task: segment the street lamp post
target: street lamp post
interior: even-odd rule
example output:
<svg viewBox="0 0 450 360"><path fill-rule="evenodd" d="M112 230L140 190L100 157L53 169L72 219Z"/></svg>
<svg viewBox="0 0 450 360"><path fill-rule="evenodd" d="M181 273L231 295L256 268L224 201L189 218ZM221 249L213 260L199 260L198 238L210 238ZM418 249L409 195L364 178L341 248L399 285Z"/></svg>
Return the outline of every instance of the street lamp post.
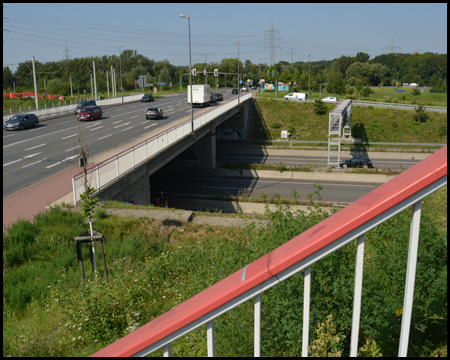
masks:
<svg viewBox="0 0 450 360"><path fill-rule="evenodd" d="M259 90L261 93L261 59L262 58L258 57L259 61Z"/></svg>
<svg viewBox="0 0 450 360"><path fill-rule="evenodd" d="M310 87L310 53L309 56L309 79L308 92L308 96L311 96Z"/></svg>
<svg viewBox="0 0 450 360"><path fill-rule="evenodd" d="M121 47L125 46L124 45L120 45L119 47L120 59L120 68L121 84L121 89L122 99L122 103L124 103L123 94L123 89L122 76L121 59Z"/></svg>
<svg viewBox="0 0 450 360"><path fill-rule="evenodd" d="M238 104L240 104L240 77L239 60L239 42L237 41L235 41L233 42L238 44Z"/></svg>
<svg viewBox="0 0 450 360"><path fill-rule="evenodd" d="M189 64L190 72L189 70L190 76L190 89L191 109L191 131L193 135L194 133L193 114L193 103L192 84L192 71L191 66L192 68L191 61L191 46L190 27L190 17L186 15L182 14L179 16L188 19L188 24L189 44Z"/></svg>
<svg viewBox="0 0 450 360"><path fill-rule="evenodd" d="M218 51L214 51L210 53L201 53L197 51L194 52L200 54L205 55L205 84L207 84L207 71L206 73L207 67L207 63L206 58L207 60L206 56L209 54L215 53Z"/></svg>

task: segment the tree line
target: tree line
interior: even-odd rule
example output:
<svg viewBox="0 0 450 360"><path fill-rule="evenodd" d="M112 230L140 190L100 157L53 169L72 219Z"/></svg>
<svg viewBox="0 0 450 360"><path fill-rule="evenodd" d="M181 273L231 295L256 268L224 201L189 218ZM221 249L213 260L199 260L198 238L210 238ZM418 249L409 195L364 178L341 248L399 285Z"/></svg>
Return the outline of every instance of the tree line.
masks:
<svg viewBox="0 0 450 360"><path fill-rule="evenodd" d="M329 61L324 60L312 62L292 62L281 61L271 66L264 64L254 64L249 60L239 61L240 74L243 81L252 80L255 85L261 78L267 83L283 82L288 83L296 82L298 89L305 90L310 89L316 92L320 89L331 93L344 94L349 87L355 87L359 92L372 86L394 86L414 82L422 86L431 86L435 92L446 92L447 54L425 53L379 55L372 59L367 53L359 52L354 57L345 56ZM36 70L39 93L45 91L54 94L70 95L70 77L74 94L82 94L84 89L90 94L92 69L95 60L97 86L98 92L104 94L107 90L107 72L111 90L111 66L115 69L117 87L120 91L120 59L118 55L105 56L99 57L76 58L44 63L36 61ZM189 84L189 66L174 66L168 60L158 61L150 59L134 50L124 50L121 55L123 86L125 91L135 90L135 81L142 75L146 75L148 83L166 82L165 89L171 81L173 86L178 91L181 81L184 88ZM211 87L215 87L217 80L219 87L237 87L238 80L236 75L238 68L238 58L226 58L219 62L206 63L207 80ZM33 83L32 60L19 64L14 74L9 67L3 67L3 91L13 91L13 82L17 91L33 91L34 87ZM197 63L192 66L197 69L197 74L194 78L194 83L201 84L205 83L205 63ZM221 74L216 79L212 73L216 68ZM271 77L274 70L276 77ZM266 76L269 69L270 75Z"/></svg>

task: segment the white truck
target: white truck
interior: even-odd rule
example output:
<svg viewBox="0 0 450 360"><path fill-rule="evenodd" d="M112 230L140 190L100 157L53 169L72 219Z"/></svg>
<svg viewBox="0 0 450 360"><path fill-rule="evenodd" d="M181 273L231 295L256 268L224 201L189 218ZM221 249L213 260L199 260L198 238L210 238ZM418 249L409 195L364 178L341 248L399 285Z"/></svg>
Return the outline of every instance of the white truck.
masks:
<svg viewBox="0 0 450 360"><path fill-rule="evenodd" d="M291 93L285 96L284 95L284 100L294 101L295 102L307 100L307 94L303 93L299 93L295 92L293 93Z"/></svg>
<svg viewBox="0 0 450 360"><path fill-rule="evenodd" d="M192 94L193 100L192 102L194 107L203 107L210 104L211 95L210 90L210 85L192 85ZM190 85L188 85L187 92L187 101L190 105L191 101L191 92Z"/></svg>

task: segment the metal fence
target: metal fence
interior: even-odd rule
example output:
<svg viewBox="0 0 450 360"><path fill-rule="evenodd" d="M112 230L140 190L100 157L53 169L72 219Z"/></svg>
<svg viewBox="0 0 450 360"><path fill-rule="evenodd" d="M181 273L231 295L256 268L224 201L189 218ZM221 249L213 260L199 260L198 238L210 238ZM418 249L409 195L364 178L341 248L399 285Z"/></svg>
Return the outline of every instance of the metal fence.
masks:
<svg viewBox="0 0 450 360"><path fill-rule="evenodd" d="M122 175L135 168L144 162L163 151L168 147L180 140L191 133L191 119L189 119L134 146L119 153L114 156L103 161L87 170L87 177L86 181L96 190L100 190L112 182L120 178ZM238 105L239 101L242 102L251 98L252 94L250 93L236 99L231 100L194 118L194 131ZM80 196L84 191L84 173L80 172L72 177L73 190L74 196L74 205L80 200Z"/></svg>
<svg viewBox="0 0 450 360"><path fill-rule="evenodd" d="M437 152L368 194L282 245L169 311L92 355L95 356L144 356L162 347L165 356L171 356L171 343L202 325L207 324L206 336L208 356L215 356L214 319L248 300L254 301L254 356L261 356L261 293L304 270L303 315L302 343L302 356L308 355L310 317L310 305L311 283L311 265L352 241L357 241L356 255L352 323L350 346L350 356L357 356L360 324L364 257L365 233L411 206L412 212L410 227L409 244L398 356L407 357L412 312L421 214L422 199L447 184L447 149L443 148Z"/></svg>
<svg viewBox="0 0 450 360"><path fill-rule="evenodd" d="M11 116L18 114L35 114L40 119L53 116L60 115L69 114L74 113L76 107L79 103L75 103L62 106L60 102L58 106L47 107L46 104L43 108L37 109L31 109L31 107L27 110L12 113L12 109L9 114L3 115L3 122L7 121ZM96 102L98 106L106 106L110 105L119 104L123 102L121 96L116 98L107 99L101 100L97 100ZM140 100L142 97L142 93L137 95L124 96L123 101L124 103L134 101Z"/></svg>

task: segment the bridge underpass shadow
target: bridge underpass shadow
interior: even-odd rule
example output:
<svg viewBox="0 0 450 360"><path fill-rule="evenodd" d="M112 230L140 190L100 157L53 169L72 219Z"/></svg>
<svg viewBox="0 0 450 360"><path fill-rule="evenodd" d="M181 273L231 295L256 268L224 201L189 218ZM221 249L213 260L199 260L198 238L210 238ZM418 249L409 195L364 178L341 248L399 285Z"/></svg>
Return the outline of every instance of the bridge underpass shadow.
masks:
<svg viewBox="0 0 450 360"><path fill-rule="evenodd" d="M357 144L357 142L359 142L368 143L369 141L367 133L364 124L359 123L352 126L352 136L355 140L355 143L353 145L351 149L351 154L352 158L362 157L369 158L368 152L367 151L369 150L369 146L364 144Z"/></svg>
<svg viewBox="0 0 450 360"><path fill-rule="evenodd" d="M203 211L236 213L240 210L231 203L231 197L235 197L239 196L244 197L254 197L253 193L256 186L256 178L248 177L220 176L215 169L209 169L166 166L156 172L149 177L150 187L150 204L162 208L166 207L171 208L183 209L197 211ZM260 185L258 192L261 192Z"/></svg>

